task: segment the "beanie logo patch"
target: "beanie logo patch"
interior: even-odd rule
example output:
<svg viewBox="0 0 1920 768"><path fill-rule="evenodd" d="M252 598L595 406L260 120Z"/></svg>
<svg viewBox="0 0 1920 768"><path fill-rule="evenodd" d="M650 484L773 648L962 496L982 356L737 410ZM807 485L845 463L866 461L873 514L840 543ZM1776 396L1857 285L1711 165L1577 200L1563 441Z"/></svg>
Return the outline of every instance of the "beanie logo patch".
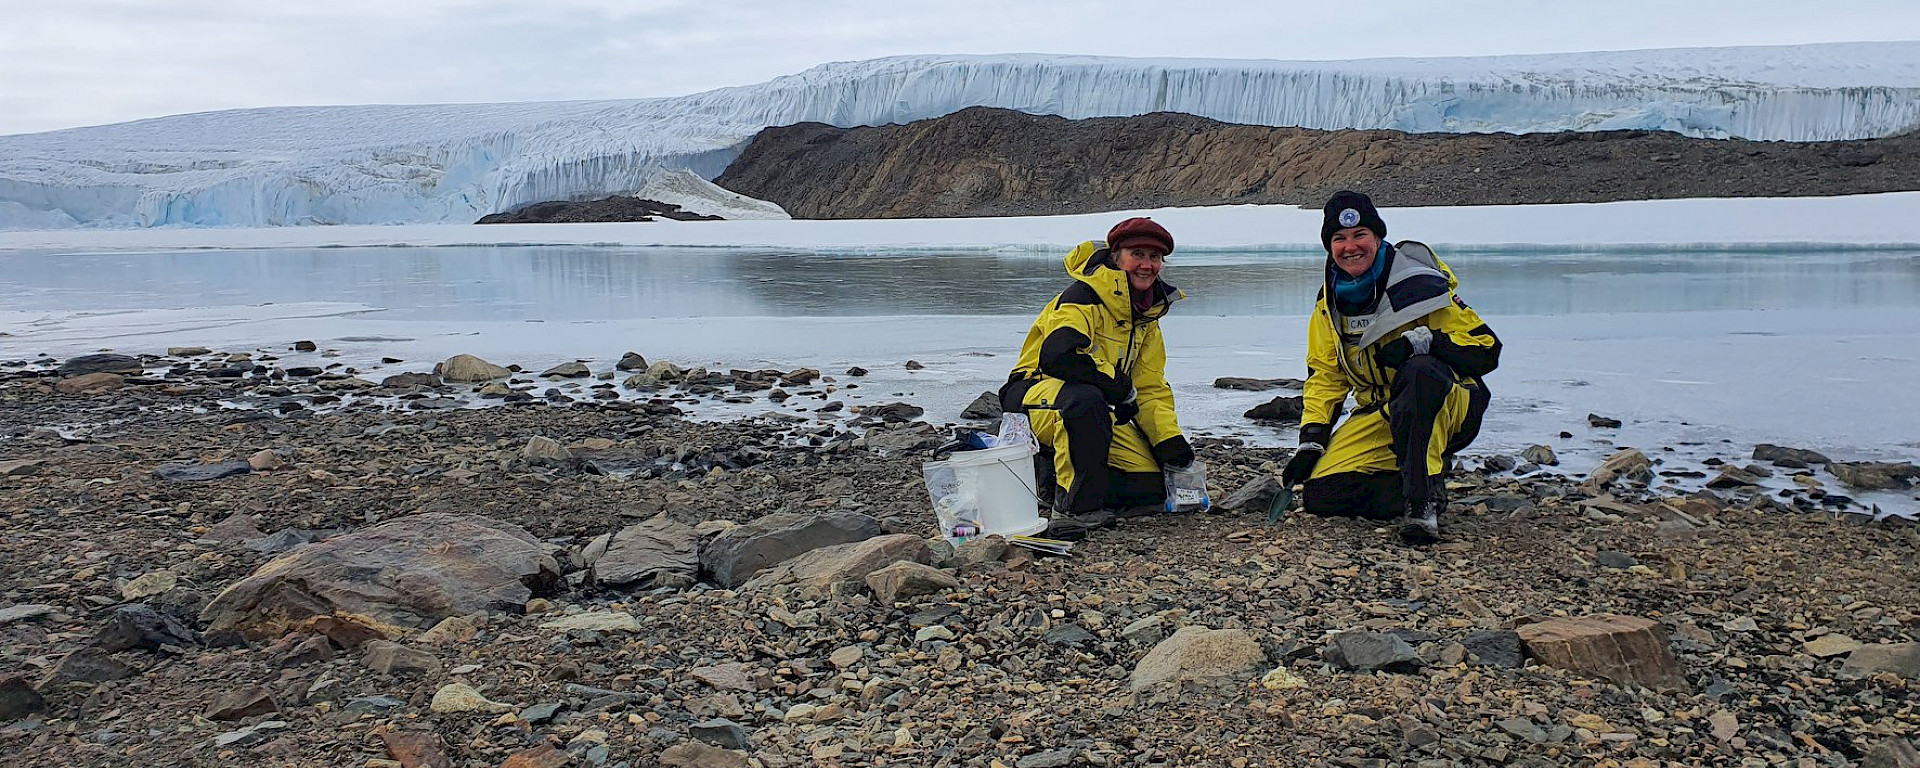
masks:
<svg viewBox="0 0 1920 768"><path fill-rule="evenodd" d="M1341 210L1338 216L1338 222L1342 228L1348 228L1358 226L1361 219L1360 213L1356 210L1351 208Z"/></svg>

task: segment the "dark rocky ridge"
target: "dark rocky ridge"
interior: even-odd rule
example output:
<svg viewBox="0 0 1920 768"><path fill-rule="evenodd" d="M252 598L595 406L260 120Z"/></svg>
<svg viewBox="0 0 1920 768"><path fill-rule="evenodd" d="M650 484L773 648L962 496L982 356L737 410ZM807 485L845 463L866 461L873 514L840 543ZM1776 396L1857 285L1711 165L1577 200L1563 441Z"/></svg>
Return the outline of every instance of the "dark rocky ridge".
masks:
<svg viewBox="0 0 1920 768"><path fill-rule="evenodd" d="M689 212L674 204L633 197L614 196L590 201L554 201L534 203L510 211L486 215L478 220L476 224L523 223L571 223L652 221L655 217L686 221L720 220L722 217Z"/></svg>
<svg viewBox="0 0 1920 768"><path fill-rule="evenodd" d="M1818 196L1920 190L1920 137L1913 132L1885 139L1806 143L1695 139L1664 132L1620 131L1535 134L1415 134L1382 130L1329 131L1230 124L1180 113L1076 120L973 107L944 117L905 124L845 129L811 122L763 130L715 183L738 193L777 203L797 218L883 218L1065 214L1129 208L1231 204L1317 204L1336 189L1361 188L1391 206L1593 202L1692 197Z"/></svg>

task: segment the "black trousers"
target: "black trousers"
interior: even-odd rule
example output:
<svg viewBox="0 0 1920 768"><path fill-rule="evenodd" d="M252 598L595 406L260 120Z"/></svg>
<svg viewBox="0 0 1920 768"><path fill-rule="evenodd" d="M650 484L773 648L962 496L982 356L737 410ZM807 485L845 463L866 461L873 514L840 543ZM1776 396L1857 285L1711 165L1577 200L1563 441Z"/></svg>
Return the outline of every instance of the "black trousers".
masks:
<svg viewBox="0 0 1920 768"><path fill-rule="evenodd" d="M1439 414L1455 387L1466 387L1469 399L1465 418L1448 439L1444 453L1450 465L1452 456L1472 443L1479 433L1491 395L1482 383L1464 383L1442 361L1430 355L1415 355L1397 370L1383 411L1391 434L1390 445L1400 471L1396 473L1370 472L1341 472L1307 480L1302 503L1307 513L1385 519L1395 517L1411 503L1424 501L1444 491L1442 475L1427 475L1428 451ZM1369 416L1368 412L1357 412L1355 418Z"/></svg>

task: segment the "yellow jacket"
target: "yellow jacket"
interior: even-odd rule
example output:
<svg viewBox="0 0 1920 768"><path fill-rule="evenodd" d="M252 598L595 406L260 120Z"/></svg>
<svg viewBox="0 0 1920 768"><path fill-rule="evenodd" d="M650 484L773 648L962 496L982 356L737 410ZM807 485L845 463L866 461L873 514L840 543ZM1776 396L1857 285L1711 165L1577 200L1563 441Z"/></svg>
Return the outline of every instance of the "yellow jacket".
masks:
<svg viewBox="0 0 1920 768"><path fill-rule="evenodd" d="M1030 329L1010 379L1014 380L1044 376L1097 386L1110 405L1125 402L1132 394L1140 409L1136 420L1153 446L1180 434L1172 393L1164 374L1166 358L1163 340L1157 321L1185 294L1161 280L1153 286L1150 308L1140 313L1133 307L1126 274L1116 267L1104 242L1088 241L1074 248L1065 258L1066 272L1076 281L1043 309Z"/></svg>
<svg viewBox="0 0 1920 768"><path fill-rule="evenodd" d="M1330 304L1331 285L1322 288L1309 323L1308 376L1304 388L1301 441L1325 444L1349 392L1354 396L1358 410L1367 411L1385 404L1395 370L1378 362L1378 352L1415 326L1426 326L1433 334L1430 352L1464 380L1476 380L1497 368L1501 343L1484 321L1453 293L1459 283L1449 268L1427 246L1412 240L1388 248L1382 258L1392 259L1379 280L1377 303L1370 313L1349 317Z"/></svg>

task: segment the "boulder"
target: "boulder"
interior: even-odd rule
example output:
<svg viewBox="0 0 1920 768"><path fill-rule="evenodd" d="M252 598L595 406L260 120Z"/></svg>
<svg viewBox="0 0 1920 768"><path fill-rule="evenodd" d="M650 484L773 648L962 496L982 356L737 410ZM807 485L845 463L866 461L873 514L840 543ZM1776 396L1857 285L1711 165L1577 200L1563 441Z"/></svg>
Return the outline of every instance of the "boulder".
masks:
<svg viewBox="0 0 1920 768"><path fill-rule="evenodd" d="M444 380L450 382L482 382L509 377L513 374L509 369L495 365L475 356L462 354L453 356L436 367L435 372Z"/></svg>
<svg viewBox="0 0 1920 768"><path fill-rule="evenodd" d="M1142 691L1164 684L1175 684L1187 681L1205 681L1249 675L1266 661L1265 653L1257 640L1247 630L1235 629L1214 630L1198 626L1187 626L1180 629L1154 647L1136 666L1130 678L1130 688L1135 691Z"/></svg>
<svg viewBox="0 0 1920 768"><path fill-rule="evenodd" d="M583 363L574 361L560 364L548 369L540 374L541 377L552 378L583 378L591 375L591 370Z"/></svg>
<svg viewBox="0 0 1920 768"><path fill-rule="evenodd" d="M877 418L887 423L903 423L917 419L924 415L924 408L906 403L897 402L885 404L862 407L860 414Z"/></svg>
<svg viewBox="0 0 1920 768"><path fill-rule="evenodd" d="M1887 673L1909 680L1920 680L1920 643L1909 642L1905 643L1865 645L1851 651L1839 671L1839 677L1846 679L1860 679L1883 673Z"/></svg>
<svg viewBox="0 0 1920 768"><path fill-rule="evenodd" d="M644 371L649 367L649 363L643 356L636 352L629 351L624 354L616 364L616 369L622 371Z"/></svg>
<svg viewBox="0 0 1920 768"><path fill-rule="evenodd" d="M186 346L182 347L169 347L166 351L166 355L174 357L190 357L210 354L211 350L205 347L191 346Z"/></svg>
<svg viewBox="0 0 1920 768"><path fill-rule="evenodd" d="M131 649L156 650L169 646L183 649L198 647L201 643L200 637L191 629L172 616L158 611L144 604L129 604L119 606L96 635L96 645L110 653Z"/></svg>
<svg viewBox="0 0 1920 768"><path fill-rule="evenodd" d="M944 438L930 425L920 422L915 423L892 429L876 428L869 430L865 437L865 442L869 448L884 455L897 455L935 448L944 442Z"/></svg>
<svg viewBox="0 0 1920 768"><path fill-rule="evenodd" d="M429 512L402 518L298 548L269 562L219 594L200 615L212 630L234 630L255 639L280 636L287 627L309 617L357 613L387 624L407 628L427 628L442 619L493 610L520 613L533 595L550 591L560 583L560 570L544 543L519 527L477 516Z"/></svg>
<svg viewBox="0 0 1920 768"><path fill-rule="evenodd" d="M144 373L144 366L137 358L122 354L100 353L79 356L67 360L58 367L57 372L64 377L68 377L99 373L110 373L136 375Z"/></svg>
<svg viewBox="0 0 1920 768"><path fill-rule="evenodd" d="M857 542L814 549L775 565L757 574L744 585L745 589L759 591L793 591L803 599L813 599L857 593L868 575L898 561L909 561L923 564L931 560L931 551L920 537L909 534L894 534L873 537Z"/></svg>
<svg viewBox="0 0 1920 768"><path fill-rule="evenodd" d="M900 561L871 572L865 576L865 581L881 604L891 604L899 600L953 589L959 586L959 580L950 573L920 562Z"/></svg>
<svg viewBox="0 0 1920 768"><path fill-rule="evenodd" d="M689 728L689 735L693 738L726 749L747 749L751 744L750 736L744 727L734 721L723 718L715 718L694 723Z"/></svg>
<svg viewBox="0 0 1920 768"><path fill-rule="evenodd" d="M1518 633L1511 630L1477 630L1468 634L1461 642L1466 651L1480 664L1508 668L1518 668L1524 666L1525 660L1524 650Z"/></svg>
<svg viewBox="0 0 1920 768"><path fill-rule="evenodd" d="M1793 468L1803 468L1832 462L1827 456L1811 450L1799 449L1768 444L1757 444L1752 454L1752 459L1770 462L1778 466Z"/></svg>
<svg viewBox="0 0 1920 768"><path fill-rule="evenodd" d="M973 537L956 546L953 559L958 563L965 565L981 565L1000 561L1005 557L1010 545L1004 537L997 535L991 535L983 537Z"/></svg>
<svg viewBox="0 0 1920 768"><path fill-rule="evenodd" d="M1610 456L1590 475L1589 484L1596 488L1602 488L1618 481L1630 481L1644 484L1652 478L1650 459L1639 450L1629 448L1621 450Z"/></svg>
<svg viewBox="0 0 1920 768"><path fill-rule="evenodd" d="M800 368L778 376L779 383L785 386L807 386L819 378L821 374L817 369L805 368Z"/></svg>
<svg viewBox="0 0 1920 768"><path fill-rule="evenodd" d="M564 466L574 462L574 454L557 440L541 436L530 437L522 450L521 455L529 464L548 466Z"/></svg>
<svg viewBox="0 0 1920 768"><path fill-rule="evenodd" d="M1597 428L1617 428L1622 426L1622 422L1618 419L1597 415L1598 414L1588 413L1587 418L1590 427Z"/></svg>
<svg viewBox="0 0 1920 768"><path fill-rule="evenodd" d="M63 379L54 385L55 391L61 394L71 395L92 394L110 391L123 387L127 381L124 376L113 373L100 372L79 375Z"/></svg>
<svg viewBox="0 0 1920 768"><path fill-rule="evenodd" d="M1003 415L1003 411L998 394L993 392L983 392L961 411L960 418L968 420L989 420Z"/></svg>
<svg viewBox="0 0 1920 768"><path fill-rule="evenodd" d="M648 587L663 575L674 575L677 581L695 577L699 569L699 534L691 527L661 513L645 521L622 528L609 542L604 553L595 558L591 565L594 583L615 587Z"/></svg>
<svg viewBox="0 0 1920 768"><path fill-rule="evenodd" d="M797 513L777 513L764 516L719 534L703 548L700 556L701 568L715 583L728 588L739 587L761 570L808 551L823 547L865 540L880 535L879 521L867 515L848 511L831 511L823 514Z"/></svg>
<svg viewBox="0 0 1920 768"><path fill-rule="evenodd" d="M1411 673L1423 666L1423 661L1409 644L1399 635L1384 632L1348 631L1331 636L1322 651L1322 658L1341 668L1364 672L1379 671Z"/></svg>
<svg viewBox="0 0 1920 768"><path fill-rule="evenodd" d="M431 373L407 372L388 376L381 380L380 386L392 388L426 387L430 388L444 386L441 377Z"/></svg>
<svg viewBox="0 0 1920 768"><path fill-rule="evenodd" d="M1687 682L1677 661L1669 648L1665 634L1656 622L1646 618L1604 614L1558 619L1520 626L1517 632L1528 653L1548 665L1622 684L1636 684L1655 689L1686 690Z"/></svg>
<svg viewBox="0 0 1920 768"><path fill-rule="evenodd" d="M1920 468L1910 463L1856 462L1834 462L1827 466L1828 471L1850 487L1861 490L1899 490L1912 487L1915 480L1920 478Z"/></svg>
<svg viewBox="0 0 1920 768"><path fill-rule="evenodd" d="M42 682L42 687L56 686L71 682L82 682L92 684L124 679L137 675L140 670L119 661L103 649L89 647L76 650L64 655L52 668Z"/></svg>
<svg viewBox="0 0 1920 768"><path fill-rule="evenodd" d="M1221 511L1232 512L1265 512L1283 489L1279 479L1270 474L1262 473L1251 480L1219 502L1218 507Z"/></svg>
<svg viewBox="0 0 1920 768"><path fill-rule="evenodd" d="M1280 396L1247 411L1243 414L1245 418L1262 421L1272 421L1284 423L1297 423L1304 413L1303 396Z"/></svg>
<svg viewBox="0 0 1920 768"><path fill-rule="evenodd" d="M1541 466L1554 466L1559 464L1556 454L1551 447L1543 445L1533 445L1524 450L1520 456L1523 461Z"/></svg>

